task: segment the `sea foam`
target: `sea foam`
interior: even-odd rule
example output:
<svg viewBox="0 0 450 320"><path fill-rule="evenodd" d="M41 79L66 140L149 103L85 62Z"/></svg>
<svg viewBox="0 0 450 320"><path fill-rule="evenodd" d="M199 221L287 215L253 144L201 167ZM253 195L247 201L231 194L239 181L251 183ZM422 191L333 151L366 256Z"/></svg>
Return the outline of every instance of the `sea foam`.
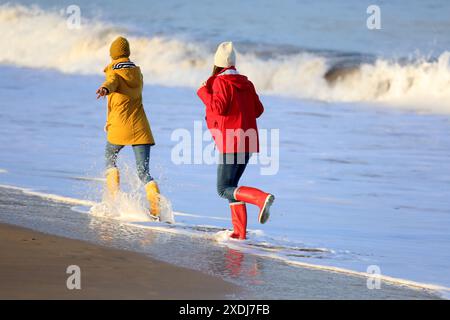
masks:
<svg viewBox="0 0 450 320"><path fill-rule="evenodd" d="M0 42L0 63L26 67L55 69L65 73L90 74L102 74L103 68L109 61L109 45L116 36L121 35L127 36L131 42L132 60L142 67L145 83L169 86L185 86L195 88L209 75L213 61L213 48L206 43L192 42L165 36L138 36L122 27L95 20L83 20L80 29L68 29L65 17L54 11L45 11L35 6L31 7L18 5L0 5L0 27L9 40ZM436 59L416 59L404 62L379 58L369 62L357 62L352 68L336 69L336 60L318 53L305 52L271 55L265 58L250 50L238 53L238 69L252 80L261 93L332 102L358 102L381 103L398 107L406 107L421 112L450 113L450 52L444 52Z"/></svg>

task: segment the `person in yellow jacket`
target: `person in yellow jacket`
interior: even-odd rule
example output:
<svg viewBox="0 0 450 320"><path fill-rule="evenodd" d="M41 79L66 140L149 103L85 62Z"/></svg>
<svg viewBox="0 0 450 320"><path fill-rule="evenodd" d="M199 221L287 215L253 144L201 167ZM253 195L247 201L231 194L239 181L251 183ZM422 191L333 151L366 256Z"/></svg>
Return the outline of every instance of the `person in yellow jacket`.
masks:
<svg viewBox="0 0 450 320"><path fill-rule="evenodd" d="M107 140L105 152L106 168L106 181L108 192L111 198L115 197L119 188L120 178L116 162L119 151L126 145L132 145L135 156L138 175L140 179L144 184L148 200L150 204L150 213L157 217L160 213L160 202L159 189L157 184L149 173L149 166L150 148L155 144L151 129L144 110L142 101L143 77L140 68L130 61L130 49L129 42L124 37L119 37L112 42L110 49L110 54L112 61L104 70L106 79L97 91L97 98L108 96L107 117L105 128L107 135Z"/></svg>

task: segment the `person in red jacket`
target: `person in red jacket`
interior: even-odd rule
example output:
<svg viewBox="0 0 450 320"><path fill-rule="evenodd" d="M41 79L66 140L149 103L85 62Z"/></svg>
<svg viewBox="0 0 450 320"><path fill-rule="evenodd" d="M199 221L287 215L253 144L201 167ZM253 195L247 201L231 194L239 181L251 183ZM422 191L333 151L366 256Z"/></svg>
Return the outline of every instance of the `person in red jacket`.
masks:
<svg viewBox="0 0 450 320"><path fill-rule="evenodd" d="M267 222L270 214L269 210L275 198L273 195L252 187L244 186L238 186L239 181L247 165L252 153L259 152L259 144L257 124L256 120L263 113L264 108L251 81L245 76L238 73L235 66L236 56L232 42L224 42L219 45L215 55L213 74L198 90L197 94L206 106L206 121L220 154L220 159L217 172L217 191L220 196L229 200L231 210L233 229L232 238L246 239L247 217L246 202L259 207L258 219L261 224Z"/></svg>

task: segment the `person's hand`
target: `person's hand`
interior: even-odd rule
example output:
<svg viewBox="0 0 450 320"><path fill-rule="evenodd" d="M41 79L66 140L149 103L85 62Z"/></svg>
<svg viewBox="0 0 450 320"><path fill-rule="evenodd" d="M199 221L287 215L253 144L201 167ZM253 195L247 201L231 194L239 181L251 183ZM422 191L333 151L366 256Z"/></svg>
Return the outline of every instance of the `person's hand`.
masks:
<svg viewBox="0 0 450 320"><path fill-rule="evenodd" d="M97 95L97 99L101 98L99 97L104 97L108 94L108 90L104 87L100 87L96 92Z"/></svg>

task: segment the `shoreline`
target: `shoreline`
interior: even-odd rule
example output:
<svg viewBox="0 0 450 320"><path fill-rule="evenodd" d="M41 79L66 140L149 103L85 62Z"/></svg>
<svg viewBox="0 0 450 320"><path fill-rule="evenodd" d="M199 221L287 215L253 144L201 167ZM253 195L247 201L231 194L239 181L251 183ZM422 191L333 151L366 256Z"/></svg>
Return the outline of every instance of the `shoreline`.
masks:
<svg viewBox="0 0 450 320"><path fill-rule="evenodd" d="M239 291L238 286L227 282L222 279L160 261L138 253L110 248L78 240L55 236L16 226L0 223L0 251L2 255L0 262L0 299L163 299L223 299ZM65 273L70 265L80 266L80 277L81 289L68 290L66 283L72 274Z"/></svg>
<svg viewBox="0 0 450 320"><path fill-rule="evenodd" d="M222 292L215 295L208 294L205 299L231 298L248 299L443 299L442 293L424 288L413 288L381 279L383 283L381 290L369 290L366 286L367 276L355 275L337 270L323 270L305 265L296 265L268 256L255 254L239 248L222 245L200 237L194 237L143 227L138 227L110 219L100 219L87 215L78 215L67 202L70 198L64 198L66 202L49 197L44 198L44 194L17 187L0 185L0 226L7 225L11 228L27 228L28 232L71 242L78 242L85 246L92 246L100 250L114 250L143 259L146 266L154 262L183 270L182 274L196 273L207 278L212 276L222 284L235 285L241 289ZM190 299L203 299L195 293L185 296ZM85 256L86 260L92 260L96 255ZM64 270L60 271L60 276L67 278ZM174 283L165 275L166 279L172 287ZM136 278L142 269L135 269ZM0 246L0 251L11 251ZM163 295L153 299L166 299ZM3 266L0 262L0 273Z"/></svg>

